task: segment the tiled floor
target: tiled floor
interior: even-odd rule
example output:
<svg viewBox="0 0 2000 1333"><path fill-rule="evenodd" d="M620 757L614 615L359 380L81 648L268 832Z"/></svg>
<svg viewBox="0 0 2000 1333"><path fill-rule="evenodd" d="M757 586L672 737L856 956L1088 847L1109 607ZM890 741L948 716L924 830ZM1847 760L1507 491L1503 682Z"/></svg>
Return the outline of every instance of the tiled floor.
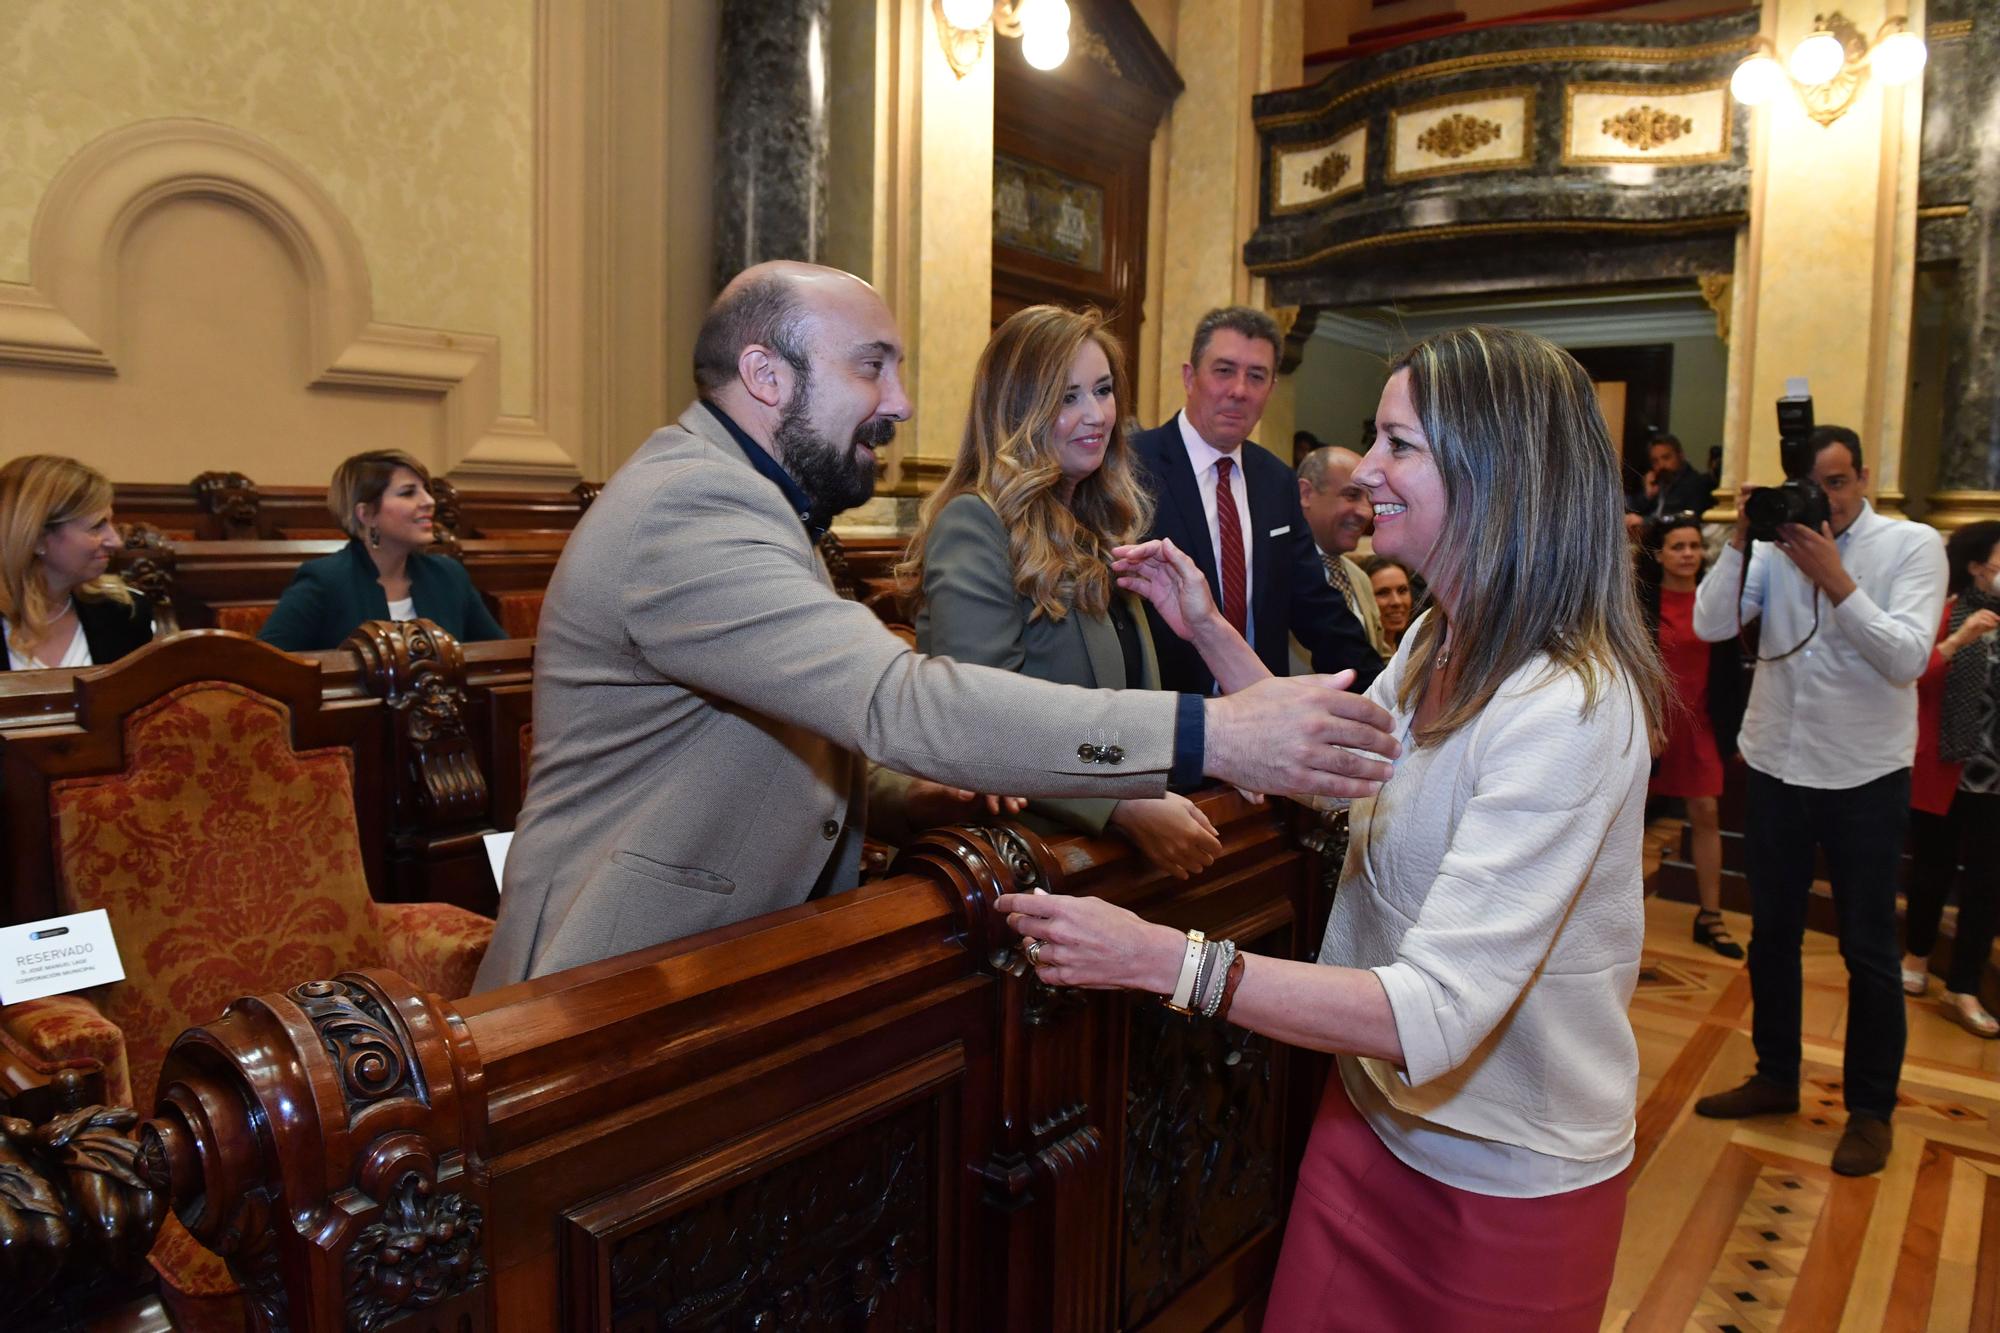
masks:
<svg viewBox="0 0 2000 1333"><path fill-rule="evenodd" d="M2000 1330L2000 1043L1977 1039L1946 1019L1937 1008L1937 980L1927 998L1909 1000L1909 1040L1891 1162L1877 1177L1836 1177L1827 1165L1845 1120L1839 1089L1845 1010L1845 971L1832 937L1809 933L1805 957L1805 1085L1799 1114L1734 1122L1704 1120L1691 1112L1696 1097L1737 1084L1752 1068L1747 974L1689 939L1692 907L1656 900L1648 903L1647 964L1631 1011L1641 1055L1638 1159L1605 1329L1738 1331ZM1730 915L1736 938L1748 940L1749 920Z"/></svg>

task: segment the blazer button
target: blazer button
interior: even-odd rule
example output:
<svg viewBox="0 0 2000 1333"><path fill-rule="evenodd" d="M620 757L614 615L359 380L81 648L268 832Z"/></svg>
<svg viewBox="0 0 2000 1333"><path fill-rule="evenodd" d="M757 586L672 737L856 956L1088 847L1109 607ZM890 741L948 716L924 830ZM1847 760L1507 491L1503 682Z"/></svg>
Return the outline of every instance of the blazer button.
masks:
<svg viewBox="0 0 2000 1333"><path fill-rule="evenodd" d="M1124 756L1122 748L1116 745L1111 745L1100 750L1100 757L1103 762L1114 764L1121 763Z"/></svg>
<svg viewBox="0 0 2000 1333"><path fill-rule="evenodd" d="M840 824L831 818L822 823L821 830L822 836L829 841L836 838L840 831Z"/></svg>
<svg viewBox="0 0 2000 1333"><path fill-rule="evenodd" d="M1079 745L1077 753L1080 760L1087 762L1097 762L1099 757L1097 747L1089 743Z"/></svg>

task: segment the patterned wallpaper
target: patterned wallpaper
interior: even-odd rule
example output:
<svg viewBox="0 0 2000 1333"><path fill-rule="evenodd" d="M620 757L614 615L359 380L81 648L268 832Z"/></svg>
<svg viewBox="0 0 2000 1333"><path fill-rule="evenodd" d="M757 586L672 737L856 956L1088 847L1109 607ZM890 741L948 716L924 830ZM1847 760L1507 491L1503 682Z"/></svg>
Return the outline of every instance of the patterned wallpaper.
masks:
<svg viewBox="0 0 2000 1333"><path fill-rule="evenodd" d="M170 116L208 117L265 138L311 173L341 207L361 238L372 278L375 318L388 322L497 335L501 341L501 411L515 415L532 411L534 0L433 0L407 5L380 0L0 0L0 282L27 282L29 234L39 199L65 162L90 140L133 121Z"/></svg>

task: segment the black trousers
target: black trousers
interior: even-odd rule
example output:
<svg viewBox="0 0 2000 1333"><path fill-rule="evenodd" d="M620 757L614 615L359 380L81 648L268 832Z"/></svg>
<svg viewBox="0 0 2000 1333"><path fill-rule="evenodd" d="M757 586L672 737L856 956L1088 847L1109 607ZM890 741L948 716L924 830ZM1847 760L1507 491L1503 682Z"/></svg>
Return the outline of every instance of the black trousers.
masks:
<svg viewBox="0 0 2000 1333"><path fill-rule="evenodd" d="M1852 789L1826 790L1790 785L1752 768L1747 775L1745 850L1753 903L1753 929L1748 954L1754 1007L1752 1028L1760 1075L1780 1084L1797 1085L1801 1062L1801 951L1816 845L1825 852L1849 986L1843 1081L1847 1110L1889 1119L1894 1109L1906 1037L1896 914L1897 872L1909 814L1910 775L1907 767Z"/></svg>
<svg viewBox="0 0 2000 1333"><path fill-rule="evenodd" d="M1958 791L1947 814L1940 816L1914 810L1911 815L1912 873L1907 892L1904 945L1909 953L1928 958L1935 948L1942 911L1956 877L1960 908L1946 986L1954 992L1978 994L1983 968L1994 939L2000 899L2000 794Z"/></svg>

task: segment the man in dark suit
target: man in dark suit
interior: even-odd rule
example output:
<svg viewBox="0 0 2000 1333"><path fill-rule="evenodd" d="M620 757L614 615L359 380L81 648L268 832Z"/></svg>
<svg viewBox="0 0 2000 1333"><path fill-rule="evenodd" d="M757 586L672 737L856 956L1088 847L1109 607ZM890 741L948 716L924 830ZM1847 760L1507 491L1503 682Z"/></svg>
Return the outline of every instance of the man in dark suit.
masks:
<svg viewBox="0 0 2000 1333"><path fill-rule="evenodd" d="M1653 439L1648 450L1650 467L1639 488L1629 498L1629 509L1650 521L1683 511L1700 513L1711 507L1713 482L1707 474L1696 471L1685 457L1683 446L1675 435L1662 433Z"/></svg>
<svg viewBox="0 0 2000 1333"><path fill-rule="evenodd" d="M1187 406L1165 425L1132 436L1132 447L1148 477L1156 511L1148 538L1169 538L1200 565L1218 605L1275 675L1289 674L1288 639L1295 635L1309 653L1315 672L1356 671L1354 690L1363 690L1384 665L1338 591L1329 584L1304 516L1294 475L1284 462L1247 438L1261 417L1276 374L1280 335L1270 316L1245 306L1209 311L1196 327L1189 361L1182 367ZM1148 605L1164 690L1203 694L1213 692L1214 679L1193 647L1177 637Z"/></svg>

